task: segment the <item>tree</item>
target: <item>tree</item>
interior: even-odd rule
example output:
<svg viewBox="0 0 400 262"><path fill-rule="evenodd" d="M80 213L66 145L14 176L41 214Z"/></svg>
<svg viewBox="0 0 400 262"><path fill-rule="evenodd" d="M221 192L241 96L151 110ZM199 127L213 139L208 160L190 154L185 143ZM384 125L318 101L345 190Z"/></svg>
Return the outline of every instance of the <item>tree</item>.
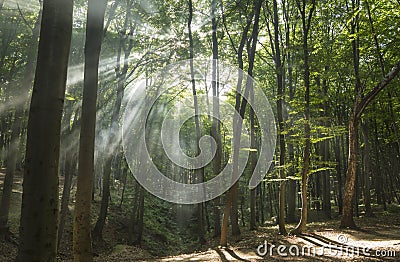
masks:
<svg viewBox="0 0 400 262"><path fill-rule="evenodd" d="M279 204L279 230L280 234L285 235L287 234L285 226L285 201L286 177L284 168L285 164L286 150L284 130L283 105L284 98L283 81L283 68L281 58L280 44L279 37L280 35L279 30L278 7L277 0L273 0L273 18L274 32L273 47L275 55L274 57L276 74L277 92L277 117L279 129L279 170L281 182L280 181ZM272 44L272 38L271 41Z"/></svg>
<svg viewBox="0 0 400 262"><path fill-rule="evenodd" d="M134 46L134 39L135 27L130 20L132 16L131 10L133 6L134 1L128 1L125 19L122 31L121 30L117 59L117 64L115 68L115 71L117 79L117 93L115 103L112 111L111 120L109 127L110 132L109 133L107 144L110 145L110 150L106 152L104 157L103 176L102 198L100 212L93 231L93 237L97 239L101 239L103 230L107 216L110 196L110 180L114 150L119 148L120 141L117 135L118 131L118 121L119 119L122 101L124 94L125 84L129 67L129 56ZM122 58L123 56L123 63L121 63ZM129 45L125 45L127 41Z"/></svg>
<svg viewBox="0 0 400 262"><path fill-rule="evenodd" d="M359 124L361 120L362 115L366 108L373 99L397 76L400 71L400 60L385 77L369 92L361 99L359 101L355 100L354 108L350 118L349 125L349 146L348 167L346 175L346 179L343 203L342 216L340 227L345 228L347 227L354 228L356 227L353 217L353 202L357 163L357 129Z"/></svg>
<svg viewBox="0 0 400 262"><path fill-rule="evenodd" d="M42 9L41 7L33 29L32 30L32 37L30 41L30 48L27 55L27 62L25 66L23 82L17 84L17 90L14 96L15 98L14 104L16 105L13 123L11 129L11 139L7 153L7 164L6 175L4 181L3 194L2 194L0 210L0 234L8 234L8 225L7 227L12 190L13 182L18 159L18 146L22 139L20 137L21 131L23 127L24 107L19 105L16 100L21 96L25 96L32 84L34 78L39 34L41 18L42 18Z"/></svg>
<svg viewBox="0 0 400 262"><path fill-rule="evenodd" d="M295 7L291 7L289 0L286 1L282 1L282 9L284 17L285 25L285 35L287 74L287 87L289 91L289 101L292 102L294 101L295 90L293 78L292 46L291 35L292 32L296 32L296 23L293 23L290 19L291 13L297 9ZM287 211L286 218L288 223L292 223L296 221L295 217L296 205L296 198L297 194L296 187L296 182L293 178L288 181L287 207ZM294 167L295 157L294 150L294 146L292 142L287 144L288 150L289 160L290 166L289 171L289 175L293 177L295 168ZM293 131L291 130L293 125L293 120L291 117L289 120L289 130L288 134L292 135Z"/></svg>
<svg viewBox="0 0 400 262"><path fill-rule="evenodd" d="M58 235L57 246L59 247L62 239L65 226L69 209L69 206L72 180L75 173L77 162L78 152L79 151L75 148L70 151L67 151L64 155L64 181L62 194L60 207L59 222ZM73 122L70 128L70 124L72 112L64 115L64 121L68 123L64 125L67 127L61 139L61 146L65 146L73 142L71 141L77 138L78 134L78 130L80 125L78 117L78 113L75 114Z"/></svg>
<svg viewBox="0 0 400 262"><path fill-rule="evenodd" d="M220 115L219 108L219 94L218 71L218 57L219 59L218 50L217 29L217 25L216 12L217 4L216 0L212 0L211 5L212 31L212 52L213 56L212 73L212 83L213 101L212 106L213 114L214 118L212 119L211 130L211 135L216 142L216 152L213 164L213 171L214 175L218 175L221 170L222 147L221 134L221 127L218 120ZM214 202L214 237L219 237L221 233L220 214L220 197L217 197Z"/></svg>
<svg viewBox="0 0 400 262"><path fill-rule="evenodd" d="M80 142L79 149L78 172L76 199L74 217L73 239L74 257L74 261L92 261L91 236L91 217L90 213L91 209L92 190L94 174L94 147L96 119L96 106L97 96L99 59L103 34L103 30L104 16L107 0L95 1L97 0L89 0L88 4L85 49L84 84L81 121Z"/></svg>
<svg viewBox="0 0 400 262"><path fill-rule="evenodd" d="M61 121L65 91L68 61L72 29L73 0L56 0L52 1L44 0L43 5L43 16L41 24L40 37L36 71L29 114L24 176L20 226L20 240L17 261L55 261L56 257L58 214L58 172L59 162Z"/></svg>
<svg viewBox="0 0 400 262"><path fill-rule="evenodd" d="M311 26L311 22L315 8L316 2L315 0L311 0L311 6L307 15L307 0L296 0L299 11L301 15L302 25L303 55L304 69L304 73L303 77L305 92L305 105L304 114L305 118L304 131L305 144L301 177L302 188L301 189L302 204L301 217L299 222L295 229L290 232L294 235L301 234L305 230L307 222L307 214L308 210L307 197L307 180L309 172L311 143L310 134L310 76L309 55L309 51L308 38Z"/></svg>
<svg viewBox="0 0 400 262"><path fill-rule="evenodd" d="M254 14L254 8L251 8L250 14L244 13L246 20L246 24L241 34L240 42L237 48L234 42L233 38L227 28L226 18L224 15L222 16L225 29L229 37L231 45L235 52L237 56L238 69L238 73L237 90L235 100L235 110L240 112L240 91L242 87L243 82L244 56L244 48L247 46L245 45L251 43L248 40L249 31L253 20ZM231 218L232 231L232 235L237 236L241 234L239 225L238 220L238 207L239 181L236 181L230 190L228 195L227 204L231 206L231 210L225 210L223 218L226 216ZM234 151L235 156L239 153ZM234 178L238 174L233 174ZM224 11L221 3L222 12ZM228 203L228 201L231 201L231 204ZM240 139L236 140L240 142ZM223 223L222 226L226 226Z"/></svg>
<svg viewBox="0 0 400 262"><path fill-rule="evenodd" d="M234 119L233 128L234 132L233 137L234 141L233 158L233 167L232 175L233 179L238 177L238 163L240 143L240 138L241 134L240 131L242 127L244 115L246 110L247 103L247 99L240 99L240 94L237 90L236 95L236 101L235 108L239 113L240 116L238 120ZM252 84L250 79L253 74L254 61L255 57L256 48L258 40L259 26L259 21L262 4L263 0L259 0L255 2L253 7L254 17L253 29L251 37L251 48L248 53L249 53L249 57L248 78L246 82L245 90L244 94L247 95L251 92ZM221 231L220 246L227 246L227 237L228 225L232 204L232 199L236 196L237 192L237 187L238 181L232 187L227 194L227 198L222 222ZM239 76L237 88L241 88L242 82L242 75L239 70ZM246 27L243 33L243 36L247 36L247 30L250 28ZM242 38L241 46L245 44L246 38ZM247 26L250 26L249 22ZM240 55L240 61L242 58Z"/></svg>
<svg viewBox="0 0 400 262"><path fill-rule="evenodd" d="M192 31L193 7L192 0L189 0L189 16L188 21L189 51L191 82L193 99L195 114L194 118L195 122L196 144L196 157L201 153L200 150L199 144L201 136L198 105L196 88L195 81L194 60L193 62L194 56L194 47ZM197 206L198 218L198 232L199 242L202 244L206 242L204 237L203 214L203 203L199 203ZM202 183L204 179L204 166L195 170L196 180L200 183Z"/></svg>

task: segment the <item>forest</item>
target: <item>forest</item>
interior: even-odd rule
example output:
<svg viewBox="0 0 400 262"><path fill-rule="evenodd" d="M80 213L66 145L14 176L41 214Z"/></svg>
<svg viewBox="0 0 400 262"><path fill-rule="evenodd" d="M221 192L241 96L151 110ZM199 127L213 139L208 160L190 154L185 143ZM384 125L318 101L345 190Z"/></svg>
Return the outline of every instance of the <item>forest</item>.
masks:
<svg viewBox="0 0 400 262"><path fill-rule="evenodd" d="M400 71L400 0L394 0L108 0L0 0L0 261L357 261L400 261Z"/></svg>

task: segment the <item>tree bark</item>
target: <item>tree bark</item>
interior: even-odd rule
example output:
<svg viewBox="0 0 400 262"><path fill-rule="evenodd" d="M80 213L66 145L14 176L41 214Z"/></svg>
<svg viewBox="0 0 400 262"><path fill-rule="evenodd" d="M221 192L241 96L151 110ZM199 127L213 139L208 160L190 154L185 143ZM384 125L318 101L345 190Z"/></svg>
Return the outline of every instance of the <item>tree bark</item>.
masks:
<svg viewBox="0 0 400 262"><path fill-rule="evenodd" d="M256 201L257 187L255 188L250 189L250 218L249 229L252 230L256 230L257 228L257 218ZM256 144L255 123L255 117L254 113L253 108L249 107L250 129L250 143L251 149L255 149L257 148ZM257 163L257 157L256 152L252 150L249 157L250 161L250 169L253 173ZM254 95L253 88L251 85L250 92L250 100L252 104L254 101Z"/></svg>
<svg viewBox="0 0 400 262"><path fill-rule="evenodd" d="M358 124L358 120L353 113L350 120L349 125L349 146L348 167L346 175L345 191L344 194L342 216L341 223L341 227L347 227L354 228L356 227L355 223L353 219L353 204L354 190L356 174L357 147L358 133L357 128Z"/></svg>
<svg viewBox="0 0 400 262"><path fill-rule="evenodd" d="M73 240L73 245L74 261L93 261L91 241L91 209L92 193L94 174L94 149L96 116L96 109L98 82L98 69L101 47L105 8L108 0L89 0L87 16L87 23L85 49L84 84L82 106L81 127L79 151L77 187L75 208L74 215Z"/></svg>
<svg viewBox="0 0 400 262"><path fill-rule="evenodd" d="M362 123L362 132L364 144L363 157L363 163L364 167L363 171L364 177L364 184L363 191L365 208L365 212L366 216L372 217L373 215L371 204L370 182L371 169L370 164L370 147L369 136L368 127L366 123Z"/></svg>
<svg viewBox="0 0 400 262"><path fill-rule="evenodd" d="M218 120L220 115L219 108L219 97L218 62L218 52L217 29L217 23L215 15L216 15L217 4L216 0L212 0L211 16L212 18L212 50L213 54L212 81L213 103L213 113L214 117L212 120L211 135L216 142L216 153L214 158L213 167L213 171L214 175L218 175L221 170L222 149L221 132L220 125ZM221 233L220 210L220 204L221 200L219 196L214 201L214 237L219 237Z"/></svg>
<svg viewBox="0 0 400 262"><path fill-rule="evenodd" d="M274 44L275 56L274 56L276 76L277 90L277 115L279 131L279 176L281 180L280 182L279 199L279 214L278 219L279 229L279 233L286 236L287 232L285 226L285 211L286 203L285 205L286 183L285 164L286 150L284 130L285 128L283 114L283 103L284 99L283 82L283 68L281 60L281 56L279 36L280 36L279 28L278 7L277 0L273 0L273 14L274 36Z"/></svg>
<svg viewBox="0 0 400 262"><path fill-rule="evenodd" d="M28 126L23 189L20 225L20 242L17 261L55 261L57 252L58 199L58 180L60 145L61 122L65 92L68 61L71 40L72 28L73 0L44 0L36 71L30 108Z"/></svg>
<svg viewBox="0 0 400 262"><path fill-rule="evenodd" d="M311 1L311 8L307 17L306 16L306 0L302 0L303 4L301 4L299 0L296 0L299 9L301 14L303 31L303 48L304 70L305 103L305 128L304 126L305 134L305 146L303 159L301 195L302 207L301 213L301 217L299 222L295 229L290 232L294 235L300 234L305 230L307 222L308 207L307 198L307 180L309 171L311 143L310 138L310 74L309 59L308 40L308 36L311 25L311 21L316 4L314 0Z"/></svg>
<svg viewBox="0 0 400 262"><path fill-rule="evenodd" d="M191 79L192 91L195 114L194 118L195 120L196 144L196 155L200 154L199 142L201 137L201 133L199 119L198 113L199 114L197 98L197 93L195 83L194 60L193 62L194 56L194 47L192 31L191 26L193 15L193 5L192 0L189 0L189 17L188 21L189 41L189 51L190 67ZM198 234L199 242L202 244L206 242L204 235L203 214L203 203L199 203L197 206ZM196 179L198 183L202 183L204 179L204 167L195 170Z"/></svg>
<svg viewBox="0 0 400 262"><path fill-rule="evenodd" d="M323 191L322 195L323 199L322 208L327 219L331 219L332 216L331 211L331 191L330 174L330 170L324 170L322 176ZM327 100L328 94L328 90L327 81L325 77L322 82L322 94L324 101L322 107L321 117L326 119L324 119L321 124L329 130L330 124L328 119L329 117L329 105ZM324 139L320 145L321 156L325 166L326 166L330 158L329 147L329 139ZM328 74L329 67L325 65L325 73Z"/></svg>
<svg viewBox="0 0 400 262"><path fill-rule="evenodd" d="M233 128L234 132L233 137L234 141L233 158L233 173L232 178L234 179L238 177L238 162L240 142L240 133L247 104L247 100L245 99L241 101L239 92L237 90L236 97L235 109L239 111L240 117L236 122L234 119ZM252 76L255 56L256 47L258 39L259 21L261 8L263 0L258 0L254 5L253 9L254 13L254 20L252 36L252 44L248 60L249 60L248 77ZM237 196L238 188L238 182L236 182L227 194L227 201L225 207L221 229L220 246L227 246L227 232L230 213L231 213L232 201ZM243 32L241 42L239 46L238 53L239 67L243 69L242 56L243 48L247 40L247 34L251 23L248 22ZM242 84L242 74L239 68L239 76L237 89L241 88ZM245 94L248 94L249 90L251 84L247 80Z"/></svg>
<svg viewBox="0 0 400 262"><path fill-rule="evenodd" d="M340 149L340 139L338 136L335 140L334 150L336 162L337 184L337 200L339 212L341 215L343 198L343 193L342 186L343 188L342 177L342 169Z"/></svg>
<svg viewBox="0 0 400 262"><path fill-rule="evenodd" d="M133 1L127 1L127 8L123 30L120 37L118 52L116 69L115 69L117 81L117 91L116 100L113 109L109 130L108 145L111 145L111 150L105 154L104 159L103 173L102 180L103 184L101 197L102 195L101 205L99 215L92 233L93 233L93 238L98 239L102 239L102 234L107 216L110 197L110 183L112 164L114 157L114 152L119 150L120 146L120 142L117 138L118 128L118 122L122 101L124 95L125 83L127 78L127 74L129 66L129 56L134 46L133 42L134 26L130 25L129 34L127 31L131 17L131 11ZM128 45L126 48L126 40L129 39ZM121 58L123 56L123 63L121 66ZM104 13L103 15L103 22L104 20ZM123 49L124 53L121 53Z"/></svg>
<svg viewBox="0 0 400 262"><path fill-rule="evenodd" d="M287 213L287 222L292 223L296 221L296 202L297 190L296 180L290 179L288 182L288 191L287 196L288 194L287 200L288 204ZM290 101L294 101L295 89L293 85L293 70L291 48L287 48L287 62L289 98ZM289 6L286 1L283 1L283 11L285 16L286 28L286 46L289 47L291 46L290 38L290 22L289 24L290 11ZM295 161L294 150L294 146L291 142L288 146L289 162L294 163ZM292 164L289 169L289 175L294 177L295 170ZM293 121L294 120L290 119L290 126L293 126ZM289 131L289 135L291 135L292 131ZM293 28L292 31L295 32L295 28Z"/></svg>
<svg viewBox="0 0 400 262"><path fill-rule="evenodd" d="M16 106L15 110L14 119L11 130L11 137L7 153L7 165L6 174L4 179L4 183L0 209L0 234L8 234L8 219L13 182L17 164L18 158L19 144L23 136L21 133L23 126L24 113L25 109L23 105L19 105L15 102ZM29 44L30 48L27 55L27 63L25 67L22 83L18 83L15 98L19 98L27 95L34 79L39 32L40 30L40 24L42 17L42 7L40 7L39 13L32 32L32 37Z"/></svg>
<svg viewBox="0 0 400 262"><path fill-rule="evenodd" d="M353 219L353 212L352 203L354 195L354 187L356 175L357 137L358 139L357 132L358 124L365 109L368 105L376 96L382 90L397 76L400 70L400 62L398 62L392 69L384 78L381 82L380 82L365 96L359 102L355 104L349 123L349 150L348 167L346 177L345 192L343 202L343 206L341 223L340 227L344 228L348 227L352 228L356 227L355 223Z"/></svg>

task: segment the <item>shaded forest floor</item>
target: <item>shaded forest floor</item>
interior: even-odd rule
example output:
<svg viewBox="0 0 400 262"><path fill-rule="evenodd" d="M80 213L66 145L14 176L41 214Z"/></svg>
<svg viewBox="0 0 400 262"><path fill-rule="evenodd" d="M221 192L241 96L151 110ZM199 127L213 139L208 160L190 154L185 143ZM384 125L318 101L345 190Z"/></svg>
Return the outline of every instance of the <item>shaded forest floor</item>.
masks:
<svg viewBox="0 0 400 262"><path fill-rule="evenodd" d="M377 208L375 211L376 217L360 217L356 218L357 225L361 226L361 230L339 230L339 217L330 220L324 221L322 213L311 212L310 222L307 228L307 234L299 237L277 235L278 230L277 226L272 224L259 227L257 231L249 231L244 228L240 239L231 237L229 248L218 248L218 239L209 238L206 245L189 247L180 254L165 256L158 256L154 246L151 251L147 246L138 247L126 245L126 228L117 216L122 211L115 207L111 207L110 213L114 216L107 225L104 232L104 241L94 243L95 261L103 262L110 261L251 261L400 261L400 207L390 205L388 211L383 211ZM22 178L20 173L15 177L10 216L10 230L13 234L10 241L0 240L0 261L13 261L17 252L18 234L18 227L22 189ZM72 216L66 226L64 237L59 252L59 261L72 261ZM282 253L288 253L289 248L296 254L296 246L300 251L300 256L286 256L278 255L276 246L273 250L273 254L262 257L257 254L257 247L264 244L267 240L267 247L283 245L287 248ZM329 245L339 247L344 243L343 252L336 252L326 247L322 257L321 249L314 248ZM366 251L372 255L365 255L360 250L360 255L353 251L352 247L371 248ZM93 211L97 214L99 207L99 200L93 204ZM5 169L0 169L0 188L4 177ZM305 254L301 255L301 249L307 247ZM376 257L384 253L391 256L385 257ZM294 228L295 224L289 224L288 229ZM350 252L345 252L346 246Z"/></svg>

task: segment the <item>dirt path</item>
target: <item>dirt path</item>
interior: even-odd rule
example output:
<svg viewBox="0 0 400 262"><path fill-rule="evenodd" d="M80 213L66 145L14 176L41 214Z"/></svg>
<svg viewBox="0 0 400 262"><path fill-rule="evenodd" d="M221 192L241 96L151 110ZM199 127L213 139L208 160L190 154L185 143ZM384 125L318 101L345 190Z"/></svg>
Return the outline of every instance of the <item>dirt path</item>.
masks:
<svg viewBox="0 0 400 262"><path fill-rule="evenodd" d="M95 261L104 262L119 261L123 262L134 261L152 261L157 262L172 261L259 261L400 261L400 206L391 206L388 211L377 212L375 217L370 218L364 217L356 218L356 223L361 226L362 230L339 230L339 219L309 223L307 229L307 234L298 237L288 236L281 236L277 234L278 230L277 226L273 225L261 227L256 231L250 231L243 229L241 239L231 240L229 248L218 248L218 239L213 239L196 252L165 257L156 257L141 248L127 245L117 245L113 247L106 237L108 250L103 247L96 248ZM17 174L14 184L10 218L10 227L12 232L18 232L18 227L22 182L22 174ZM11 261L15 258L17 245L0 239L0 261ZM61 251L58 261L71 261L72 247L66 243L67 248ZM0 188L6 170L0 169ZM278 254L278 245L282 245L286 248ZM258 247L261 253L266 252L265 256L260 256L257 252ZM71 236L67 235L66 242L72 241ZM367 255L363 253L363 248L368 248ZM353 248L359 248L359 253L355 252ZM324 247L323 256L320 250ZM288 230L295 226L289 225ZM299 256L295 253L299 249ZM346 247L351 251L346 252ZM306 251L303 255L302 248ZM338 249L342 247L342 253ZM270 253L272 248L272 256Z"/></svg>
<svg viewBox="0 0 400 262"><path fill-rule="evenodd" d="M211 248L207 251L163 258L147 259L147 261L249 261L400 261L400 220L397 214L386 214L371 218L357 218L356 220L359 225L363 225L362 229L358 230L338 230L339 221L332 221L313 223L308 226L308 233L298 237L290 236L284 237L276 234L278 230L276 226L262 227L256 232L247 231L243 232L242 239L232 244L229 249ZM265 251L264 244L266 243L268 253L263 257L257 254L257 249L259 245L263 245L260 251ZM277 248L280 244L286 247L282 253L288 256L279 255ZM297 257L297 247L299 251L299 255ZM272 256L270 253L272 247ZM303 248L305 252L302 254Z"/></svg>
<svg viewBox="0 0 400 262"><path fill-rule="evenodd" d="M108 261L152 261L156 262L195 261L313 261L400 261L400 226L397 215L387 215L374 218L358 218L357 223L365 225L362 230L337 230L339 221L332 221L317 223L313 223L308 226L308 233L298 237L290 236L284 237L277 234L277 226L260 227L258 231L244 231L241 239L234 243L227 249L217 247L217 240L213 240L208 244L209 248L203 251L187 254L159 258L150 256L146 253L140 252L138 248L126 246L118 251L108 256L96 259L95 261L103 262ZM257 255L257 249L260 245L264 245L259 251L265 251L264 243L266 243L268 253L264 256ZM285 252L287 256L278 254L277 246L282 245L286 247ZM297 249L299 250L299 255L295 254ZM324 246L323 253L321 253L322 247ZM272 247L272 255L269 253Z"/></svg>

